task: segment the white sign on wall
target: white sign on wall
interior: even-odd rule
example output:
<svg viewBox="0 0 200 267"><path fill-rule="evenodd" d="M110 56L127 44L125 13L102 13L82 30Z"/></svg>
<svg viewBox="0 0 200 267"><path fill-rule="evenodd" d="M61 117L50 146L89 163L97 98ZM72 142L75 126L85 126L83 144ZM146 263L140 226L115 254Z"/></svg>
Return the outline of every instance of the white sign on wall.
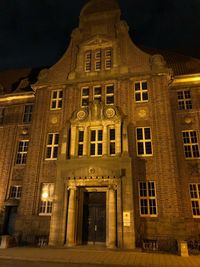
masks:
<svg viewBox="0 0 200 267"><path fill-rule="evenodd" d="M130 212L123 212L123 225L126 226L130 226Z"/></svg>

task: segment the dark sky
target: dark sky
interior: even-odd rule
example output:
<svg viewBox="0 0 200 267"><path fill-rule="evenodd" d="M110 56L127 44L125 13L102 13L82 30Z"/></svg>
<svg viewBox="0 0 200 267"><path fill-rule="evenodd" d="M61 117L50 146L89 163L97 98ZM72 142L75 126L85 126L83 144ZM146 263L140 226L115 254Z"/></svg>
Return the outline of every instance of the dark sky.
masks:
<svg viewBox="0 0 200 267"><path fill-rule="evenodd" d="M69 41L70 34L73 28L77 27L80 11L86 0L0 0L0 70L7 69L30 67L48 66L52 65L59 59L66 49ZM132 38L136 44L148 47L161 48L167 50L171 50L178 51L184 54L200 58L200 0L119 0L122 12L122 19L126 20L130 27L130 33Z"/></svg>

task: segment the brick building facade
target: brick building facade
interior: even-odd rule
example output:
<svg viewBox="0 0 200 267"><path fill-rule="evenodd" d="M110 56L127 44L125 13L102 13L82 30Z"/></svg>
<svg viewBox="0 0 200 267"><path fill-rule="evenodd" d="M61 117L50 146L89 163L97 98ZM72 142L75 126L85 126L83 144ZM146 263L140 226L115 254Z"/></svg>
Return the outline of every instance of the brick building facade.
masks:
<svg viewBox="0 0 200 267"><path fill-rule="evenodd" d="M41 237L47 238L50 245L74 245L103 243L110 248L116 247L133 249L147 245L164 250L175 248L177 240L182 240L198 236L200 229L200 154L199 149L200 141L200 60L172 54L154 54L141 51L130 39L126 22L120 19L120 10L116 0L94 0L88 2L81 11L79 27L73 31L68 49L61 59L51 68L42 70L38 76L37 82L30 84L28 79L23 79L16 90L8 93L1 88L0 105L0 216L1 234L19 235L23 243L38 243Z"/></svg>

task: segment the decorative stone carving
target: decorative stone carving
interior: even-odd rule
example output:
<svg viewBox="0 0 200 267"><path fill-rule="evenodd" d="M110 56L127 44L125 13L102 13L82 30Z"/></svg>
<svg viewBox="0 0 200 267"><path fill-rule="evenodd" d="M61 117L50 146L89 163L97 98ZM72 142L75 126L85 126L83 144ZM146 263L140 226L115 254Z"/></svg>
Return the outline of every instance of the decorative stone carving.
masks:
<svg viewBox="0 0 200 267"><path fill-rule="evenodd" d="M107 108L107 110L106 108L104 112L105 116L105 117L109 118L113 118L114 117L116 113L114 109L115 108Z"/></svg>
<svg viewBox="0 0 200 267"><path fill-rule="evenodd" d="M28 133L28 128L23 128L21 131L21 135L27 135Z"/></svg>
<svg viewBox="0 0 200 267"><path fill-rule="evenodd" d="M52 124L57 124L58 122L58 117L56 116L52 116L50 121L51 121Z"/></svg>
<svg viewBox="0 0 200 267"><path fill-rule="evenodd" d="M87 116L87 114L85 110L79 110L81 111L77 112L77 116L78 120L84 120Z"/></svg>
<svg viewBox="0 0 200 267"><path fill-rule="evenodd" d="M191 124L192 122L192 118L187 116L184 118L184 122L187 124Z"/></svg>

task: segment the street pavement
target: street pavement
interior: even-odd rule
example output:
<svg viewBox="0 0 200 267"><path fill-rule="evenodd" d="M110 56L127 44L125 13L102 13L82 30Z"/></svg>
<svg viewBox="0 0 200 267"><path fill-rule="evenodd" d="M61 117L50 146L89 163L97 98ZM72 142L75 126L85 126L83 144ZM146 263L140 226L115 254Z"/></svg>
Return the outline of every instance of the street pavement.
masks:
<svg viewBox="0 0 200 267"><path fill-rule="evenodd" d="M63 267L67 266L71 267L75 267L79 266L84 267L88 266L95 267L100 265L106 267L120 266L151 267L200 267L200 255L196 256L182 257L177 255L158 253L147 253L139 251L111 250L106 249L102 247L82 246L84 247L66 248L53 248L47 247L39 248L23 247L19 247L4 249L0 249L0 267L13 267L11 266L20 267L24 266L35 267L44 267ZM22 263L26 261L30 263L23 265ZM21 266L19 263L21 260ZM15 265L12 265L14 261Z"/></svg>

